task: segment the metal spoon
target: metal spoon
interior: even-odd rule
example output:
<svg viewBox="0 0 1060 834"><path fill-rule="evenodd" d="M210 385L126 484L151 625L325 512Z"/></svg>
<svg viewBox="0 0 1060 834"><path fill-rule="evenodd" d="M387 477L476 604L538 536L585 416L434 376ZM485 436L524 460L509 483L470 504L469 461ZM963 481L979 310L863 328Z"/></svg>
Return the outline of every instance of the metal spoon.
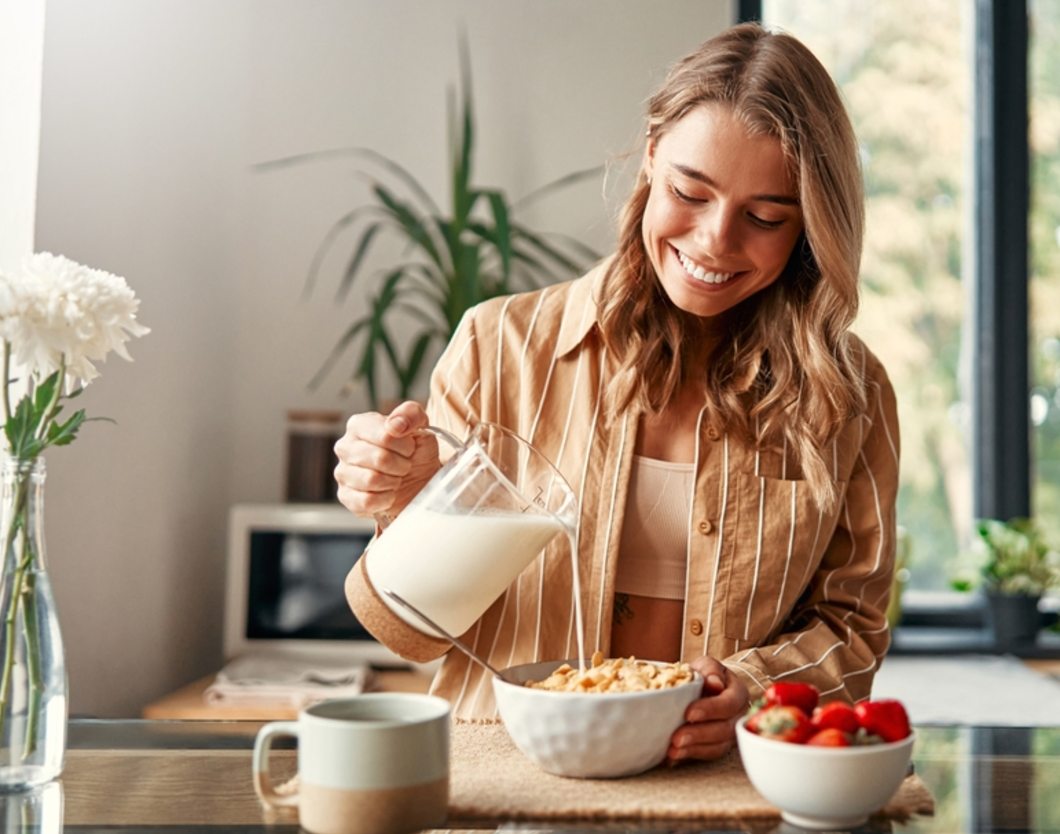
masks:
<svg viewBox="0 0 1060 834"><path fill-rule="evenodd" d="M504 680L508 679L484 659L473 651L465 644L451 634L414 606L389 589L383 588L382 593L404 608L470 658L484 667L494 675Z"/></svg>

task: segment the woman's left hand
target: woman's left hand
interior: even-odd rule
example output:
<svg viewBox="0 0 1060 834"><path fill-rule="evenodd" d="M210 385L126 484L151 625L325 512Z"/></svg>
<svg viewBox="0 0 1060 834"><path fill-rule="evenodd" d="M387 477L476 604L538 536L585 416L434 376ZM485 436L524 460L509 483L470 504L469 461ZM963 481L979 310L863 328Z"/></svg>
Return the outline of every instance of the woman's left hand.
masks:
<svg viewBox="0 0 1060 834"><path fill-rule="evenodd" d="M735 743L735 723L748 709L749 695L747 688L737 676L715 658L703 656L689 664L704 677L703 697L690 704L685 713L687 723L675 730L666 759L670 763L693 759L710 760L719 758L731 749Z"/></svg>

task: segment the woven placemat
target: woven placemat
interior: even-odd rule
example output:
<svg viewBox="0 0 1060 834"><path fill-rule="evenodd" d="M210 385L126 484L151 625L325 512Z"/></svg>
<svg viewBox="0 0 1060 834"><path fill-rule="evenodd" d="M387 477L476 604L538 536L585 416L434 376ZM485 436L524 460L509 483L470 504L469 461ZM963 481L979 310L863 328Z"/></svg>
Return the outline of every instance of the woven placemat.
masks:
<svg viewBox="0 0 1060 834"><path fill-rule="evenodd" d="M451 737L450 816L466 819L565 820L779 818L779 811L760 796L750 784L735 751L715 762L658 768L634 777L615 779L576 779L560 777L542 771L515 747L502 723L455 722ZM934 802L928 789L915 774L907 778L881 814L902 820L913 814L933 814Z"/></svg>

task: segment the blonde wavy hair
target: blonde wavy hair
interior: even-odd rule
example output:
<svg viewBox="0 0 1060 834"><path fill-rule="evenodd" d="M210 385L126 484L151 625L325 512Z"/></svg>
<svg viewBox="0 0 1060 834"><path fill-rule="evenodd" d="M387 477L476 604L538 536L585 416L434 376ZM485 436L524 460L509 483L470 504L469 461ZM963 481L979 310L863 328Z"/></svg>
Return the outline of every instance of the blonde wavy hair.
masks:
<svg viewBox="0 0 1060 834"><path fill-rule="evenodd" d="M838 494L822 452L850 419L867 408L860 358L848 333L858 309L858 278L864 223L864 196L855 135L835 85L811 51L790 35L767 31L758 24L743 24L724 31L678 63L648 103L648 134L656 142L692 109L707 103L722 103L754 133L778 138L795 180L805 227L779 279L726 314L727 335L706 367L691 367L681 348L682 341L695 336L705 322L680 310L669 299L656 276L643 243L642 222L650 188L643 167L620 219L618 252L605 273L599 322L607 349L618 358L618 368L607 393L612 415L635 403L655 414L674 402L686 380L706 374L706 417L712 424L740 434L763 448L787 448L797 461L819 508L834 508Z"/></svg>

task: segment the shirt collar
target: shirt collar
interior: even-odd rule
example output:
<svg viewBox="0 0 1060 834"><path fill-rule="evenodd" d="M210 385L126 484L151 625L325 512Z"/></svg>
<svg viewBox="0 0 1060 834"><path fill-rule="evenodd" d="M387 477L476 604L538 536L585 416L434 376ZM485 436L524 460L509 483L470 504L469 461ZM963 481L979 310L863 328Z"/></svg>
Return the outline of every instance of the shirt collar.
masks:
<svg viewBox="0 0 1060 834"><path fill-rule="evenodd" d="M557 352L559 356L564 356L582 344L591 332L599 327L599 309L597 304L603 279L611 262L611 258L607 258L574 283L568 303L568 312L557 341Z"/></svg>

